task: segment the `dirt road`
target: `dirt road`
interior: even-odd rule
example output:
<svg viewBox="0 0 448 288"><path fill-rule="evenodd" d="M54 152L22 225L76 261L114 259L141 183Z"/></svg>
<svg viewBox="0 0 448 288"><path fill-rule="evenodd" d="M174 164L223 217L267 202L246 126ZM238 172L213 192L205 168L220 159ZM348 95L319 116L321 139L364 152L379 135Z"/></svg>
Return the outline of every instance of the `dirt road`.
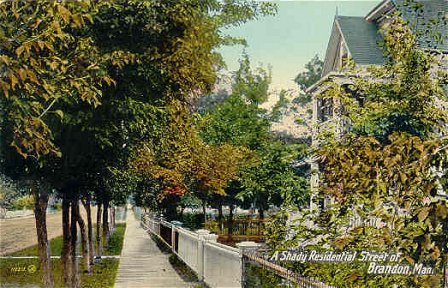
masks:
<svg viewBox="0 0 448 288"><path fill-rule="evenodd" d="M33 215L32 217L9 219L0 219L0 256L17 251L30 246L37 244L37 237L35 225L35 219ZM51 214L47 215L47 224L48 238L50 239L62 235L62 219L61 212L57 212L56 214ZM96 209L92 206L92 220L96 219ZM82 217L86 220L86 214L84 209L80 209Z"/></svg>

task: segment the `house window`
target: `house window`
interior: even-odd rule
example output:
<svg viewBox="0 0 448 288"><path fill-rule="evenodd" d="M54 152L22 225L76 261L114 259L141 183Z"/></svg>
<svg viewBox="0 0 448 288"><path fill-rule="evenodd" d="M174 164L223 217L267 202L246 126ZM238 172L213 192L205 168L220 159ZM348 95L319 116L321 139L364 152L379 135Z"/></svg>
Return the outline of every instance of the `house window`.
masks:
<svg viewBox="0 0 448 288"><path fill-rule="evenodd" d="M344 90L347 93L351 94L353 98L357 101L361 108L362 107L363 107L365 102L365 98L362 94L357 91L353 85L349 84L342 84L341 86Z"/></svg>
<svg viewBox="0 0 448 288"><path fill-rule="evenodd" d="M322 98L324 99L320 99L318 103L318 109L319 115L318 119L320 122L324 122L332 118L333 116L333 99L331 98Z"/></svg>

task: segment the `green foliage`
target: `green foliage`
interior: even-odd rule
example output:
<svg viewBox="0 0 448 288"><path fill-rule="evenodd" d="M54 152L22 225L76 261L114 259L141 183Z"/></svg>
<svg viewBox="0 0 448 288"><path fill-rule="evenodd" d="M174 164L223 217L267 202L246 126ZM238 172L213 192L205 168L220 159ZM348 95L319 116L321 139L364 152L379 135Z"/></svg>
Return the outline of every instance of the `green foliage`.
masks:
<svg viewBox="0 0 448 288"><path fill-rule="evenodd" d="M29 196L24 196L20 197L12 202L12 209L16 210L27 209L33 209L34 205L34 200L33 196L27 195Z"/></svg>
<svg viewBox="0 0 448 288"><path fill-rule="evenodd" d="M259 116L260 109L246 103L243 98L233 93L230 97L204 115L204 120L201 130L201 137L208 143L214 144L217 143L228 143L236 145L246 146L253 150L257 150L268 137L269 122L265 119Z"/></svg>
<svg viewBox="0 0 448 288"><path fill-rule="evenodd" d="M63 242L62 236L59 236L52 239L49 239L49 243L50 253L51 256L60 256L61 254ZM32 246L10 254L7 256L38 256L38 249L37 245Z"/></svg>
<svg viewBox="0 0 448 288"><path fill-rule="evenodd" d="M187 194L181 199L180 203L179 203L182 208L199 208L201 205L201 200L193 194Z"/></svg>
<svg viewBox="0 0 448 288"><path fill-rule="evenodd" d="M336 138L323 129L321 146L317 150L321 182L317 201L330 197L335 202L322 211L302 213L288 239L271 238L275 245L290 247L312 240L316 246L338 251L355 251L366 250L403 252L402 264L422 263L436 268L436 274L426 277L391 275L365 276L366 267L358 263L342 264L296 264L294 268L307 275L319 277L330 284L347 287L389 287L394 284L400 287L424 287L439 286L442 280L441 269L447 259L448 203L436 193L447 186L443 179L447 177L447 162L448 152L446 139L437 135L447 122L448 113L437 104L446 97L441 86L444 80L431 73L430 66L436 64L430 54L415 48L415 37L400 19L395 19L383 28L385 54L389 58L385 66L350 72L352 84L342 86L335 83L328 83L328 89L321 97L334 99L336 118L351 125L351 132ZM356 216L364 223L354 227L349 222ZM373 225L365 222L376 220ZM279 235L283 228L277 228ZM370 77L361 77L367 73Z"/></svg>
<svg viewBox="0 0 448 288"><path fill-rule="evenodd" d="M296 175L294 170L291 165L292 161L296 159L303 145L286 145L279 141L273 141L266 145L263 149L258 151L260 157L255 169L248 169L243 172L241 179L243 190L239 195L244 201L254 204L257 209L267 210L271 204L277 206L301 205L304 201L308 193L308 185L305 179Z"/></svg>
<svg viewBox="0 0 448 288"><path fill-rule="evenodd" d="M278 251L283 250L289 247L286 241L288 230L287 226L287 222L289 217L289 211L286 209L282 209L277 213L273 215L268 223L267 223L265 232L264 233L266 237L266 244L270 246L272 251Z"/></svg>
<svg viewBox="0 0 448 288"><path fill-rule="evenodd" d="M271 77L270 72L266 71L265 69L259 68L254 72L251 67L249 57L245 52L240 60L240 65L239 69L235 72L233 85L232 88L232 94L238 95L246 101L251 105L256 106L265 102L268 98L268 91L269 85L271 81Z"/></svg>
<svg viewBox="0 0 448 288"><path fill-rule="evenodd" d="M19 187L18 183L16 183L12 181L0 174L0 207L6 208L10 208L13 204L22 194Z"/></svg>
<svg viewBox="0 0 448 288"><path fill-rule="evenodd" d="M244 53L239 69L235 74L232 93L228 98L205 113L200 128L201 137L208 143L229 143L248 147L253 151L256 157L252 157L252 164L239 171L238 179L230 183L226 190L228 197L216 197L212 200L216 206L228 204L243 204L247 207L254 203L257 209L267 210L271 204L279 206L283 204L300 203L306 190L305 180L295 175L295 171L291 166L292 161L297 157L299 149L293 146L288 146L274 139L269 132L271 121L276 120L281 115L281 110L287 103L284 90L280 95L280 100L269 115L257 106L267 100L270 76L266 71L260 68L255 72L251 70L248 56Z"/></svg>
<svg viewBox="0 0 448 288"><path fill-rule="evenodd" d="M283 90L281 90L279 95L279 99L276 103L272 108L272 110L270 114L270 121L275 122L279 121L282 115L282 110L286 108L288 105L290 100L286 99L286 95L287 91Z"/></svg>
<svg viewBox="0 0 448 288"><path fill-rule="evenodd" d="M244 268L245 274L245 281L244 287L248 287L252 288L259 287L265 288L276 287L278 288L283 287L292 287L284 283L283 278L279 276L274 272L267 269L256 264L253 264L247 261L243 261L245 266Z"/></svg>
<svg viewBox="0 0 448 288"><path fill-rule="evenodd" d="M292 100L292 103L301 105L302 106L306 105L307 104L312 102L312 98L311 94L300 94L300 95Z"/></svg>
<svg viewBox="0 0 448 288"><path fill-rule="evenodd" d="M269 130L270 124L267 116L264 110L260 109L258 105L266 101L268 96L268 87L271 81L269 73L260 67L253 73L248 55L244 53L239 69L235 72L232 87L232 94L218 105L206 112L203 117L204 121L200 122L200 131L201 137L206 142L211 144L222 143L227 143L240 146L245 146L253 150L258 150L269 137Z"/></svg>
<svg viewBox="0 0 448 288"><path fill-rule="evenodd" d="M121 253L123 246L124 238L126 227L126 223L118 223L115 228L114 231L109 239L107 244L105 247L104 251L104 255L121 255Z"/></svg>
<svg viewBox="0 0 448 288"><path fill-rule="evenodd" d="M294 80L302 91L308 88L320 80L320 78L325 75L321 75L324 62L320 59L319 58L317 54L306 64L305 65L305 71L298 74Z"/></svg>
<svg viewBox="0 0 448 288"><path fill-rule="evenodd" d="M191 212L185 213L185 212L177 216L177 220L183 223L183 227L184 227L193 231L199 229L203 228L204 224L203 222L204 218L205 217L201 214L195 213L189 213Z"/></svg>
<svg viewBox="0 0 448 288"><path fill-rule="evenodd" d="M0 5L0 18L2 29L0 34L2 55L0 61L5 70L3 79L0 83L1 87L1 105L8 117L2 124L8 127L3 131L4 145L11 145L23 157L38 157L49 154L60 156L59 149L53 140L54 134L51 123L64 118L65 114L62 107L65 103L84 102L96 107L100 102L102 85L112 84L113 80L108 77L101 62L98 52L86 28L92 21L92 14L97 8L96 2L80 1L76 2L5 2Z"/></svg>
<svg viewBox="0 0 448 288"><path fill-rule="evenodd" d="M366 70L370 77L352 77L353 83L344 87L335 84L322 96L333 98L341 104L337 112L343 120L351 123L353 133L373 136L383 142L387 142L388 136L395 132L404 132L424 138L434 137L436 129L443 130L447 128L443 125L448 122L448 114L442 107L440 103L448 100L447 96L442 86L446 79L444 75L433 75L430 68L442 69L430 53L415 48L415 36L407 26L398 18L383 28L385 54L388 58L387 63L382 66L371 67ZM362 71L348 71L354 75L363 75Z"/></svg>

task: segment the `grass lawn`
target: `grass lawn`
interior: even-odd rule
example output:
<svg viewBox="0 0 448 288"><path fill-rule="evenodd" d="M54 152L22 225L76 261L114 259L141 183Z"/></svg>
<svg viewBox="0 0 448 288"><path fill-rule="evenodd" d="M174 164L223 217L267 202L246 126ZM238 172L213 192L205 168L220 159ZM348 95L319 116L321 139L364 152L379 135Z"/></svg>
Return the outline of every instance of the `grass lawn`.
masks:
<svg viewBox="0 0 448 288"><path fill-rule="evenodd" d="M0 276L1 280L0 287L43 287L41 282L42 274L39 270L35 271L38 264L38 259L0 259ZM91 276L87 273L81 273L81 287L113 287L118 269L119 260L113 259L103 259L102 261L94 265ZM55 281L55 287L63 287L63 277L62 264L60 259L52 259L52 264Z"/></svg>
<svg viewBox="0 0 448 288"><path fill-rule="evenodd" d="M0 287L42 287L41 281L42 277L42 272L36 269L39 259L0 259ZM119 259L102 259L101 262L96 263L91 274L85 273L81 273L81 287L97 288L104 287L113 287L118 269L119 263ZM113 233L108 244L104 250L104 255L120 255L123 243L124 235L126 223L118 223ZM55 278L55 287L63 287L63 273L60 259L52 259L52 265ZM62 237L57 237L50 240L51 255L60 256L62 247ZM37 256L37 245L9 254L8 256ZM83 271L82 266L79 271Z"/></svg>
<svg viewBox="0 0 448 288"><path fill-rule="evenodd" d="M105 247L104 255L111 256L116 255L120 255L123 247L124 236L126 228L126 224L124 223L117 223L114 232L111 236L108 243L107 247Z"/></svg>
<svg viewBox="0 0 448 288"><path fill-rule="evenodd" d="M54 238L49 241L50 251L50 255L53 256L60 256L61 254L63 242L63 237L61 236L57 236L59 237ZM38 256L38 250L37 245L35 245L30 247L8 254L8 256Z"/></svg>

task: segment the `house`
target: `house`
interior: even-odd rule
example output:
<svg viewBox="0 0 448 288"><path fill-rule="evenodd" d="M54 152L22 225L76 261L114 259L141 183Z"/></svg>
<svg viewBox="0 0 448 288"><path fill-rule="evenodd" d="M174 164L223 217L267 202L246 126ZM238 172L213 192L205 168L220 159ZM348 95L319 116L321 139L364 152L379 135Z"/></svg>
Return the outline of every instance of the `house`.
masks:
<svg viewBox="0 0 448 288"><path fill-rule="evenodd" d="M330 129L338 136L344 135L350 128L350 124L338 117L336 108L342 104L333 99L324 99L317 97L330 87L327 80L331 80L348 89L349 79L344 71L346 67L353 64L362 72L364 67L375 65L382 65L386 62L382 50L378 45L382 40L381 29L398 12L417 37L417 44L419 48L432 52L441 60L442 65L434 69L448 69L448 0L383 0L364 17L351 17L336 15L334 19L333 26L326 52L321 80L306 90L313 95L313 124L312 141L313 145L319 145L319 141L316 137L321 129ZM319 203L315 201L316 192L319 185L319 168L315 160L311 164L312 171L311 186L312 194L310 204L311 209L325 206L332 200L328 198ZM416 31L426 32L420 34Z"/></svg>

